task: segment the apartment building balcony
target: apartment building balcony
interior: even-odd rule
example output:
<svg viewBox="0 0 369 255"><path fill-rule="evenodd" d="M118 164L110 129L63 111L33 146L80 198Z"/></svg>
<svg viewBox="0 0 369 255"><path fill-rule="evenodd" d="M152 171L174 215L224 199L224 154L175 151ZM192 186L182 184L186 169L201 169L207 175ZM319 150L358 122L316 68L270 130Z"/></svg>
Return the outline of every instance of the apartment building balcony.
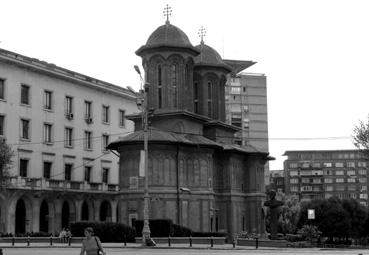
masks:
<svg viewBox="0 0 369 255"><path fill-rule="evenodd" d="M50 179L38 178L33 178L25 177L16 176L12 177L8 177L6 181L4 182L4 186L8 189L20 189L43 190L66 190L82 192L115 192L119 191L119 187L117 184L99 183L93 183L77 181L61 180Z"/></svg>

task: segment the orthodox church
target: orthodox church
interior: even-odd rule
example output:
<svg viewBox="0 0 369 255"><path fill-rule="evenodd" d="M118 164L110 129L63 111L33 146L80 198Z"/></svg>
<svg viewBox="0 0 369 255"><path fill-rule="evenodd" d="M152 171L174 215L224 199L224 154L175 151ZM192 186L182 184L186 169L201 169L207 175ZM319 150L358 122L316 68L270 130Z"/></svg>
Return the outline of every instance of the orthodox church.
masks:
<svg viewBox="0 0 369 255"><path fill-rule="evenodd" d="M225 83L229 74L237 73L251 65L252 61L225 60L211 47L205 44L202 37L200 45L193 46L185 33L179 28L171 24L167 18L166 24L159 27L150 35L145 45L141 46L135 53L141 57L145 73L145 80L148 85L147 94L147 106L150 111L148 133L148 185L150 197L149 212L149 219L172 219L174 223L191 228L193 231L214 232L225 232L230 236L243 231L263 234L265 230L262 208L265 199L264 174L264 165L270 158L267 152L262 152L250 146L241 146L234 144L234 134L239 128L225 123ZM144 189L144 177L140 177L140 156L144 141L144 133L141 114L134 114L127 117L135 123L135 132L109 144L108 148L120 153L119 170L119 181L120 191L117 197L119 221L131 225L134 220L143 219L144 203L143 197Z"/></svg>

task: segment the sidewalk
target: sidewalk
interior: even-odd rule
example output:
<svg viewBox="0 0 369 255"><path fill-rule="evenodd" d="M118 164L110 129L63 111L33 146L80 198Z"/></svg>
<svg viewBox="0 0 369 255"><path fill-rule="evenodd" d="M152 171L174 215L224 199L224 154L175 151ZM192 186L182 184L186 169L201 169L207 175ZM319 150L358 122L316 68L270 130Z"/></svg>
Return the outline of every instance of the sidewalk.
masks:
<svg viewBox="0 0 369 255"><path fill-rule="evenodd" d="M172 243L170 247L167 243L159 243L153 247L148 247L144 246L140 243L127 243L126 247L123 243L103 243L103 248L126 248L133 249L131 248L140 249L157 249L155 248L164 249L204 249L227 250L255 250L255 246L236 246L234 249L232 244L214 245L212 248L210 244L195 244L190 247L189 244L183 243ZM82 243L71 243L71 245L66 244L62 243L53 243L52 247L49 243L30 243L29 247L26 243L15 243L13 247L11 243L0 243L0 248L31 248L29 249L36 248L80 248ZM288 249L286 248L262 247L257 248L264 251L266 249L271 250L275 250Z"/></svg>

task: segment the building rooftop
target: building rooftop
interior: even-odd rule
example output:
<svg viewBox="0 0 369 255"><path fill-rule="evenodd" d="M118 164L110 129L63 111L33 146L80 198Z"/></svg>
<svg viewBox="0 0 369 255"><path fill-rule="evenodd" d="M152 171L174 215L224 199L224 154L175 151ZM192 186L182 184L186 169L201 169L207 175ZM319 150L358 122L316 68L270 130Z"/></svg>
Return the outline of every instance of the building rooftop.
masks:
<svg viewBox="0 0 369 255"><path fill-rule="evenodd" d="M64 79L72 80L76 82L109 92L117 94L128 98L132 100L136 98L136 95L128 89L106 82L86 75L63 68L51 63L34 58L29 57L13 52L0 48L0 61L4 61L13 63L22 67L29 68L35 71L44 73Z"/></svg>

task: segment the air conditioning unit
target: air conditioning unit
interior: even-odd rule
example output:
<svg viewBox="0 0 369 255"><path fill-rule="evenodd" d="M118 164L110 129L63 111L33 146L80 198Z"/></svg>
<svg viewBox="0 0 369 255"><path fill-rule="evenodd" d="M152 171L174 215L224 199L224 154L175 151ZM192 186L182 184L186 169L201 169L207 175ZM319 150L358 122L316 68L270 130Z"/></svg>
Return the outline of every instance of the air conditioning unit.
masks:
<svg viewBox="0 0 369 255"><path fill-rule="evenodd" d="M74 117L73 113L68 113L67 115L66 113L66 118L70 120L74 118Z"/></svg>
<svg viewBox="0 0 369 255"><path fill-rule="evenodd" d="M86 116L85 121L89 124L93 123L93 121L92 117L87 117Z"/></svg>

